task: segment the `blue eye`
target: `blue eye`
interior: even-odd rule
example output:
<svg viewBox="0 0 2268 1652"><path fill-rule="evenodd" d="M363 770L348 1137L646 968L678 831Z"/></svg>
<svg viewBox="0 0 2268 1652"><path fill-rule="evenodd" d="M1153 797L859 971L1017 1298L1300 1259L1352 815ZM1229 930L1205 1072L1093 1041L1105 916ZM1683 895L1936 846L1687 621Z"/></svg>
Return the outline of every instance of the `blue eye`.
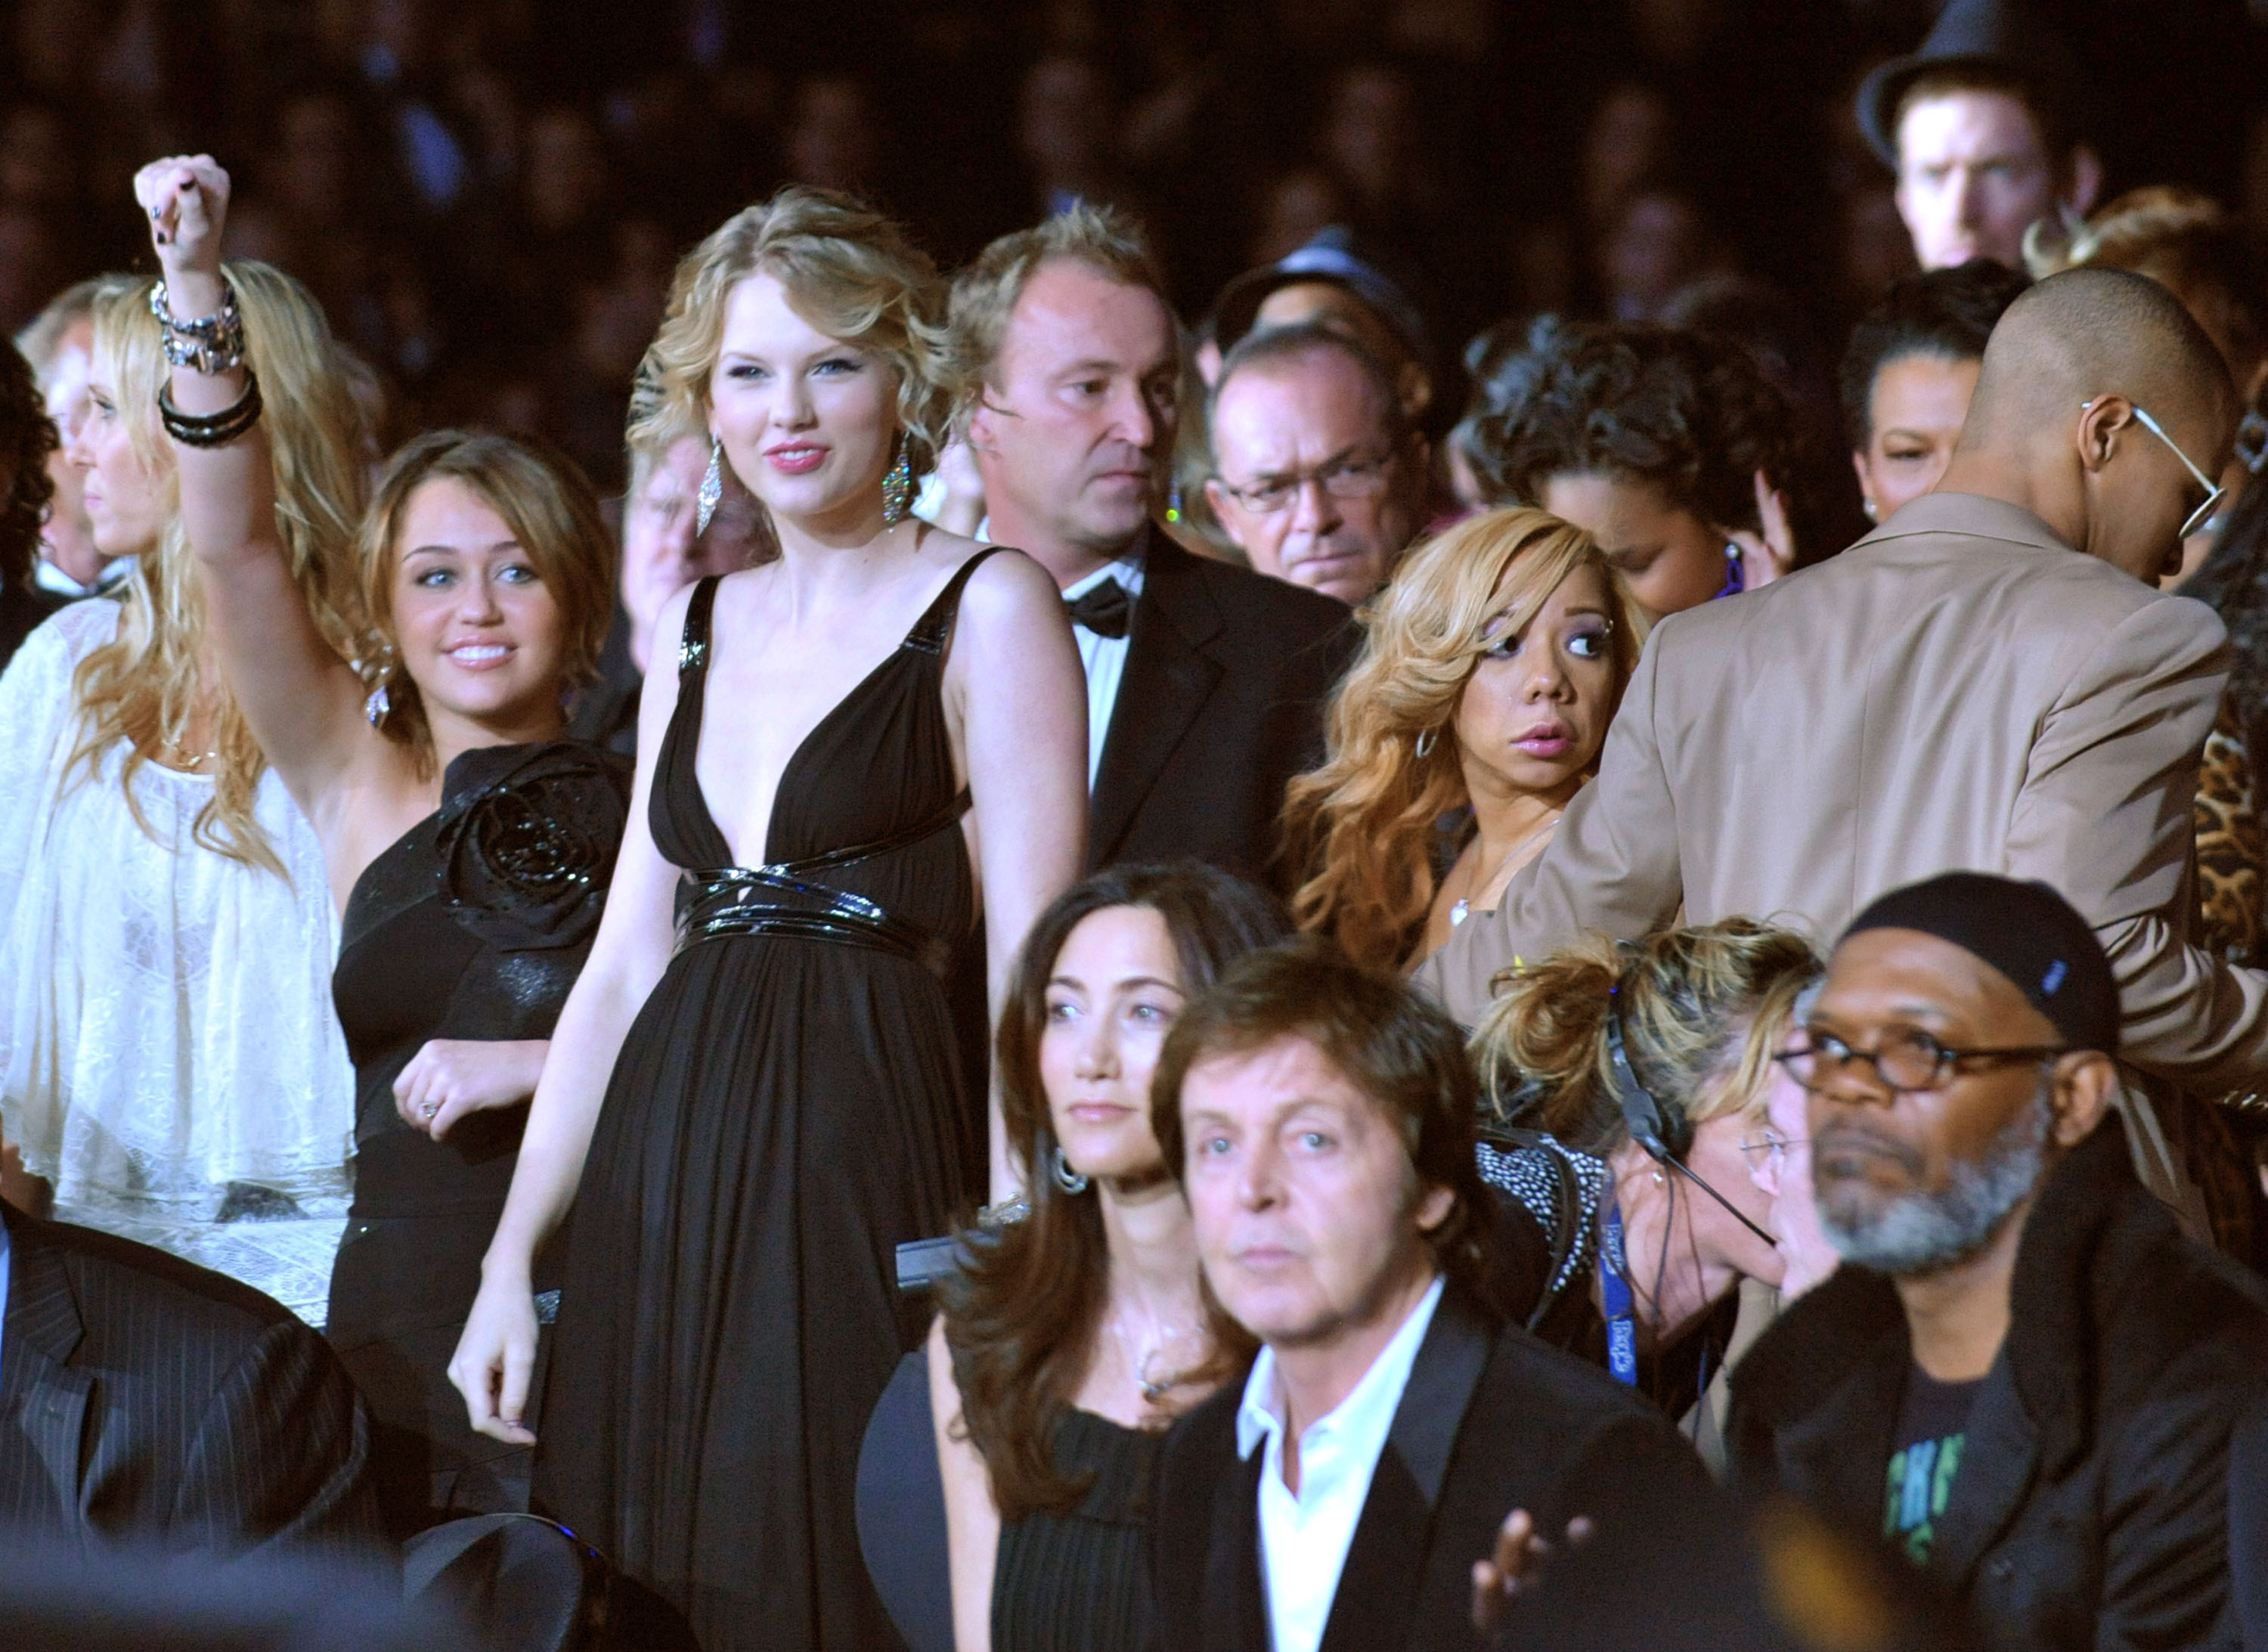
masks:
<svg viewBox="0 0 2268 1652"><path fill-rule="evenodd" d="M501 581L515 584L541 584L541 577L532 567L523 564L514 564L507 566L500 571L497 577Z"/></svg>
<svg viewBox="0 0 2268 1652"><path fill-rule="evenodd" d="M766 376L766 370L754 363L737 363L727 368L726 376L731 379L745 381L752 381Z"/></svg>
<svg viewBox="0 0 2268 1652"><path fill-rule="evenodd" d="M1318 1152L1325 1150L1335 1145L1333 1139L1326 1133L1319 1131L1311 1130L1300 1132L1298 1139L1300 1146L1307 1150Z"/></svg>
<svg viewBox="0 0 2268 1652"><path fill-rule="evenodd" d="M416 576L414 582L418 587L433 588L453 580L454 576L451 571L444 569L433 569Z"/></svg>
<svg viewBox="0 0 2268 1652"><path fill-rule="evenodd" d="M1076 1007L1069 1003L1057 1001L1047 1004L1044 1014L1047 1020L1051 1022L1064 1022L1073 1018L1078 1014Z"/></svg>

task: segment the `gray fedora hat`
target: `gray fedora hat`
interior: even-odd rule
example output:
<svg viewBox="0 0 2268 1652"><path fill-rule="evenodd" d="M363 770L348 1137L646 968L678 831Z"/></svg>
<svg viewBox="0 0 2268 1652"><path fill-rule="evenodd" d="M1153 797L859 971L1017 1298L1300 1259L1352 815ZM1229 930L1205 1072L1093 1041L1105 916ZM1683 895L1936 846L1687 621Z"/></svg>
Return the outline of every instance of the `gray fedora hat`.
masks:
<svg viewBox="0 0 2268 1652"><path fill-rule="evenodd" d="M1916 77L1933 70L1970 68L2014 79L2052 109L2067 115L2078 103L2084 77L2076 54L2066 36L2024 0L1950 0L1917 52L1881 63L1863 79L1857 95L1859 122L1871 146L1888 165L1896 166L1896 123L1899 102Z"/></svg>

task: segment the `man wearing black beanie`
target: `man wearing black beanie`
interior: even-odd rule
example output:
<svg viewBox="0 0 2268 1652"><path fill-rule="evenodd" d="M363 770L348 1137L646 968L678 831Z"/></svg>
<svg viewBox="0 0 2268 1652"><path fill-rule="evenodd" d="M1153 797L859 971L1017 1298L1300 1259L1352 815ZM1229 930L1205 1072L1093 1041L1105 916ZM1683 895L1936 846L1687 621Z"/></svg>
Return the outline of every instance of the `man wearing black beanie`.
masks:
<svg viewBox="0 0 2268 1652"><path fill-rule="evenodd" d="M2268 1297L2258 1280L2190 1241L2135 1178L2113 1101L2120 1021L2117 986L2095 931L2048 885L1955 872L1891 892L1862 911L1845 931L1817 999L1779 1060L1808 1092L1812 1171L1822 1226L1845 1265L1778 1319L1733 1376L1734 1480L1746 1490L1793 1492L1831 1519L1868 1528L1966 1601L1994 1648L2237 1645L2226 1560L2228 1447L2234 1423L2268 1387Z"/></svg>

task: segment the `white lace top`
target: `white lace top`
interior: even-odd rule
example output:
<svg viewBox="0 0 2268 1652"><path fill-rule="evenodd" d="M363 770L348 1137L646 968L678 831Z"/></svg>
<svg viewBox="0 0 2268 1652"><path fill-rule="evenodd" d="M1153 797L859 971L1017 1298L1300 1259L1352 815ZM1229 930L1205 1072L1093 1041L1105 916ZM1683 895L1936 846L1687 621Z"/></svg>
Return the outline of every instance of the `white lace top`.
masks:
<svg viewBox="0 0 2268 1652"><path fill-rule="evenodd" d="M101 1211L194 1222L214 1219L228 1183L253 1183L291 1196L308 1215L343 1207L354 1117L353 1077L328 992L338 932L318 839L272 770L261 781L255 812L290 879L196 845L192 829L213 783L149 763L134 781L149 831L134 817L121 786L123 746L105 755L99 776L63 779L78 728L70 682L77 663L116 632L120 605L97 598L65 608L33 633L0 676L0 1128L77 1219L101 1221Z"/></svg>

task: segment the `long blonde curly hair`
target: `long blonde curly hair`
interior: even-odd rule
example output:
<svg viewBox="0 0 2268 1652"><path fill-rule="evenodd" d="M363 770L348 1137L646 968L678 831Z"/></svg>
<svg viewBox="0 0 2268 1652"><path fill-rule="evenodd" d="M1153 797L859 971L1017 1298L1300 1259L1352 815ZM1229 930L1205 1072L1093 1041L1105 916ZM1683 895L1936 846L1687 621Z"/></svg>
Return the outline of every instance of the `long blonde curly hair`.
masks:
<svg viewBox="0 0 2268 1652"><path fill-rule="evenodd" d="M1491 642L1489 622L1502 615L1501 635L1526 627L1562 582L1580 567L1594 569L1609 593L1614 702L1618 704L1643 644L1643 620L1616 571L1588 534L1539 510L1518 506L1481 513L1455 525L1413 555L1358 615L1366 638L1361 655L1333 695L1327 712L1327 761L1287 786L1285 840L1291 867L1305 879L1292 899L1293 917L1303 930L1330 935L1356 959L1386 968L1399 964L1415 943L1437 895L1428 848L1437 821L1468 800L1453 724L1465 686Z"/></svg>
<svg viewBox="0 0 2268 1652"><path fill-rule="evenodd" d="M710 382L720 356L727 302L741 279L762 273L777 277L798 314L820 331L873 352L894 372L907 461L916 479L933 469L951 421L952 402L943 320L945 289L932 262L895 222L845 195L796 185L733 216L680 261L663 321L639 368L628 429L630 445L659 452L687 436L709 440Z"/></svg>
<svg viewBox="0 0 2268 1652"><path fill-rule="evenodd" d="M133 557L117 634L79 663L73 682L80 727L68 771L92 778L114 745L127 747L120 779L138 823L151 831L133 789L136 771L163 748L178 752L201 704L213 711L214 793L197 815L194 838L200 846L284 875L284 867L254 816L258 786L267 762L225 682L200 675L206 615L197 569L179 512L177 471L157 412L157 395L169 375L160 328L148 306L154 282L143 278L102 292L93 303L95 371L114 394L133 448L163 493L165 523L156 544ZM248 364L259 380L273 466L277 529L295 580L324 639L351 662L366 641L350 547L366 494L364 426L320 306L298 282L265 263L246 261L224 266L244 321Z"/></svg>

